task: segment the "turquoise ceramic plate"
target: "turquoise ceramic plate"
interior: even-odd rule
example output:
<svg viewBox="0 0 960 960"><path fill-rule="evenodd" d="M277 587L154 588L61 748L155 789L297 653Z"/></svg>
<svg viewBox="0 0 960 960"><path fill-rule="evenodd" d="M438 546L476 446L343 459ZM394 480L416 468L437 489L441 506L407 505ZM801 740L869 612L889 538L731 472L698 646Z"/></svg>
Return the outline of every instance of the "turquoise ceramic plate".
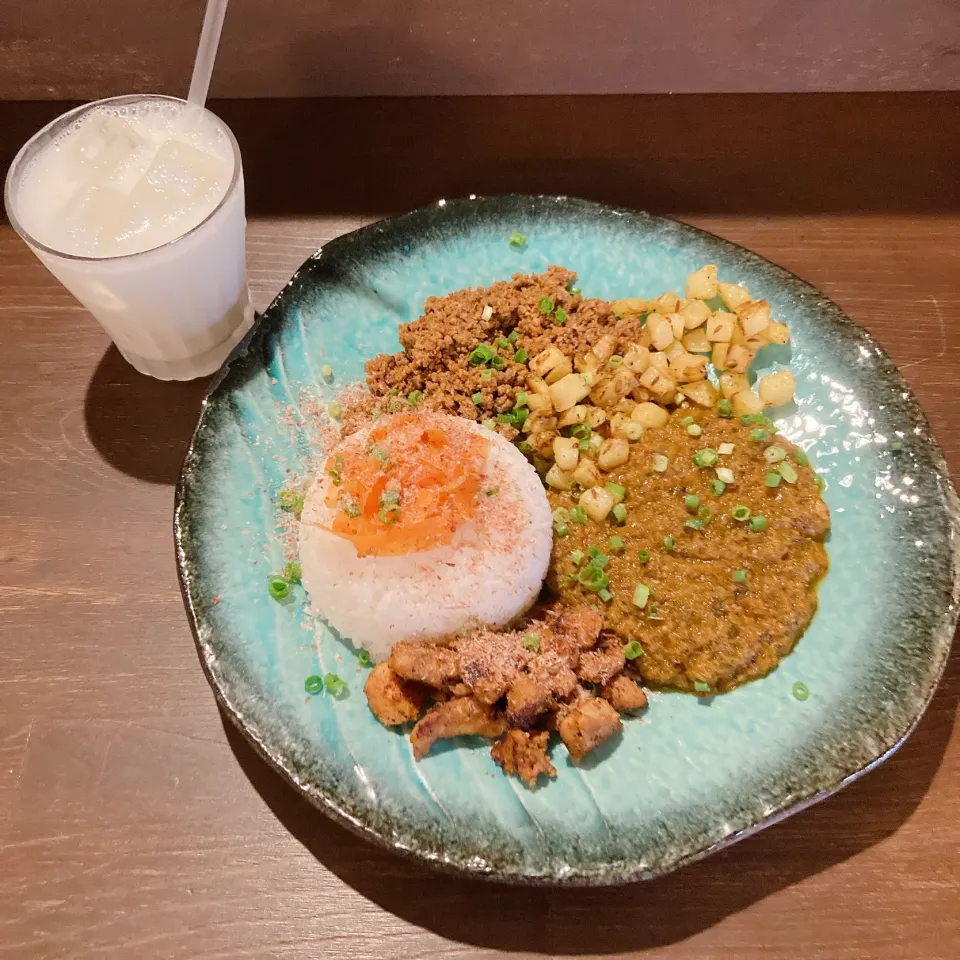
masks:
<svg viewBox="0 0 960 960"><path fill-rule="evenodd" d="M517 882L597 884L652 877L709 853L828 795L890 755L911 731L930 699L945 663L957 617L957 504L944 461L905 382L878 344L819 292L786 271L731 243L676 222L565 198L505 197L451 201L361 229L330 243L304 264L221 371L205 403L177 494L176 532L182 588L203 665L222 706L257 749L313 803L368 838L443 867ZM610 299L682 289L686 273L707 262L768 301L792 330L792 353L763 361L772 368L788 360L799 381L797 409L781 420L781 429L804 445L828 482L825 495L835 522L828 547L833 567L821 586L819 614L794 653L765 679L708 702L681 695L654 695L647 719L628 722L621 742L597 761L575 769L560 745L552 751L558 779L533 792L499 774L484 743L448 745L415 764L407 738L382 728L369 713L361 690L365 674L348 645L329 632L313 647L302 600L284 607L267 597L265 577L283 564L275 529L275 492L303 461L306 441L279 418L309 394L331 397L344 381L361 379L366 358L398 349L397 326L418 316L425 297L563 264L579 272L585 295ZM351 685L348 699L304 695L304 678L334 670ZM515 230L530 238L523 251L506 243ZM790 695L797 680L811 690L804 703ZM327 386L319 372L331 364L338 381Z"/></svg>

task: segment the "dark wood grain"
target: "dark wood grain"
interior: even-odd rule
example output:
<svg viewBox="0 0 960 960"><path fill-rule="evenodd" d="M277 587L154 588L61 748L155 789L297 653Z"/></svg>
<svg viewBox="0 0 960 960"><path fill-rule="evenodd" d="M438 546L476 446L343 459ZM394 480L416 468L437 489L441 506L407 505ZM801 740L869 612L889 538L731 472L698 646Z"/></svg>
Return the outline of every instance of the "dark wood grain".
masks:
<svg viewBox="0 0 960 960"><path fill-rule="evenodd" d="M851 960L954 960L960 935L958 844L960 840L960 657L954 654L938 693L913 737L889 762L836 797L719 855L660 880L618 891L566 892L511 890L443 877L360 842L305 805L222 721L198 666L176 583L171 533L172 487L198 407L204 384L162 384L142 378L122 362L94 321L50 278L6 226L0 228L0 938L1 957L239 958L258 957L422 958L581 955L692 959L794 960L798 956ZM878 337L902 368L928 414L956 479L960 471L960 293L960 213L955 205L869 205L862 192L849 206L816 180L824 171L795 164L774 200L737 213L694 185L656 197L667 168L655 165L634 199L740 242L812 281ZM353 207L314 194L304 211L294 211L295 191L260 183L249 231L249 272L255 300L262 309L306 255L326 239L407 203L412 190L395 178L370 190L375 203ZM631 156L584 148L586 158L537 157L529 145L515 183L533 191L565 170L574 192L602 196L610 179L629 201ZM930 173L925 189L957 197L943 161L949 135L941 128L926 135ZM245 146L248 170L272 170L274 162L251 135ZM748 177L755 159L727 153L729 180ZM413 142L395 158L401 169L428 155L427 146ZM504 155L488 145L475 169L496 168ZM527 116L521 105L488 126L500 130ZM434 168L441 184L452 147L445 140ZM283 152L296 167L303 142L287 139ZM342 179L353 200L363 198L348 170ZM425 172L414 192L420 199L431 181ZM915 171L912 160L901 169L905 184ZM871 161L894 168L896 156Z"/></svg>

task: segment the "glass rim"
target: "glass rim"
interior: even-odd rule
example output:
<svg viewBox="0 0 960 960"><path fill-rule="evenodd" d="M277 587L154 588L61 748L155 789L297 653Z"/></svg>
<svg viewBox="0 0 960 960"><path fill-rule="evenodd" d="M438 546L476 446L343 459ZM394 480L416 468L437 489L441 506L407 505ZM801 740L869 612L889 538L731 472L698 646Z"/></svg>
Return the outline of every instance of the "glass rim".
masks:
<svg viewBox="0 0 960 960"><path fill-rule="evenodd" d="M56 117L31 136L18 151L7 172L4 187L4 206L9 223L21 238L33 248L62 259L78 262L99 263L127 260L170 247L196 232L214 217L224 206L235 190L242 173L241 157L238 143L232 131L224 121L205 106L201 108L203 112L213 118L225 132L233 152L234 164L230 181L224 194L211 211L198 223L183 233L158 245L131 253L97 257L67 253L39 241L27 231L15 213L14 184L19 185L21 173L29 154L36 148L39 139L66 121L71 122L83 113L100 106L155 100L168 101L188 106L187 100L169 95L144 93L121 95L84 103Z"/></svg>

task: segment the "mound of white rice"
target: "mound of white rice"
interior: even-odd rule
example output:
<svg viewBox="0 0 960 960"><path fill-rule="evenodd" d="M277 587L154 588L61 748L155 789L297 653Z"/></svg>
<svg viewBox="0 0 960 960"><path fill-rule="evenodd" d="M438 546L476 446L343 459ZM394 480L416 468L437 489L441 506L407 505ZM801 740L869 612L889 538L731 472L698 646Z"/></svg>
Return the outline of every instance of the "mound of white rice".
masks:
<svg viewBox="0 0 960 960"><path fill-rule="evenodd" d="M464 522L449 545L401 556L359 556L352 542L322 528L331 525L334 511L323 503L331 480L321 473L310 488L301 519L299 545L302 579L314 610L357 648L365 648L375 660L386 659L393 644L401 640L438 638L477 622L500 627L527 610L538 596L548 566L552 543L552 514L537 472L510 442L479 425L463 419L436 415L445 427L481 434L490 444L481 490L498 490L489 497L479 494L480 505L474 519ZM347 438L343 444L362 446L368 430Z"/></svg>

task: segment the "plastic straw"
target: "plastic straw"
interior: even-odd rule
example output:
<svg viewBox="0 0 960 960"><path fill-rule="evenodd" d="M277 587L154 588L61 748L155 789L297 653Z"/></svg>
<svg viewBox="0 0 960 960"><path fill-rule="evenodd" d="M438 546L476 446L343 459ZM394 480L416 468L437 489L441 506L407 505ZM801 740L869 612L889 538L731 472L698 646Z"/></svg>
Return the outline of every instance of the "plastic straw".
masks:
<svg viewBox="0 0 960 960"><path fill-rule="evenodd" d="M208 0L187 100L191 105L202 108L207 98L212 73L217 52L228 0Z"/></svg>

